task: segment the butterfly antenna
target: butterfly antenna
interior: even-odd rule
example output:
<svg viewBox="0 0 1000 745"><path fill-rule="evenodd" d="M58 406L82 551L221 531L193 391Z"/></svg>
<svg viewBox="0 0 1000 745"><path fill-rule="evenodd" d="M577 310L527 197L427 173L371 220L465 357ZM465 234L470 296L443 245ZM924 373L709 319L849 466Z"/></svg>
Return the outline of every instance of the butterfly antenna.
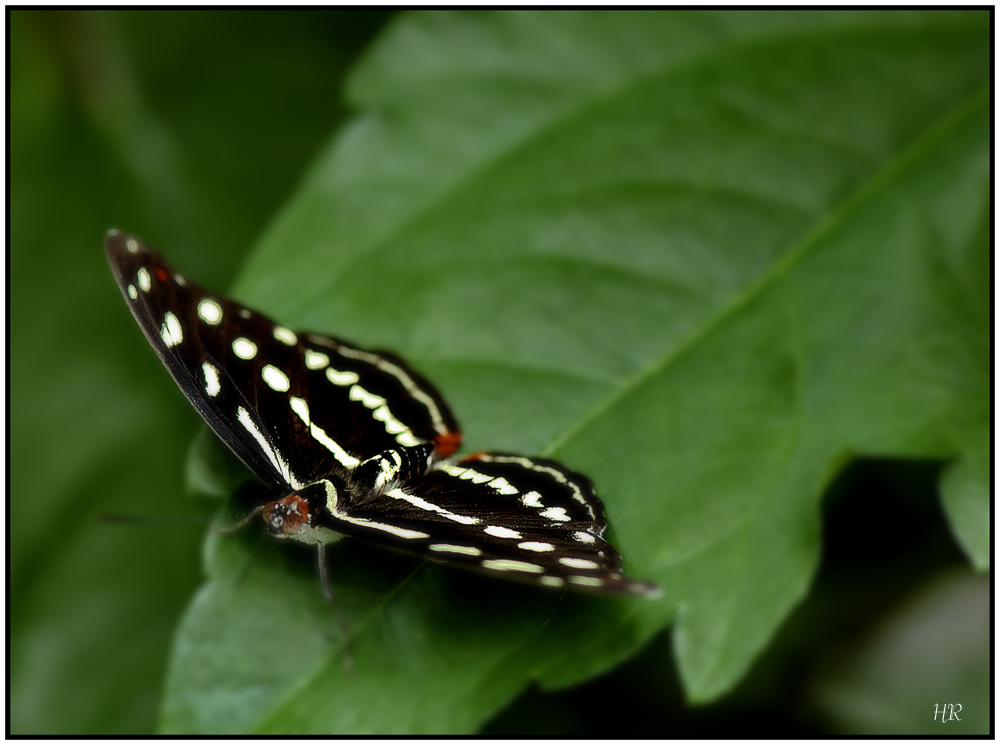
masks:
<svg viewBox="0 0 1000 745"><path fill-rule="evenodd" d="M264 505L261 505L250 512L237 522L228 526L219 525L216 523L211 524L211 530L216 533L224 534L234 532L243 526L263 510Z"/></svg>
<svg viewBox="0 0 1000 745"><path fill-rule="evenodd" d="M325 544L317 543L317 549L320 578L324 594L331 606L342 631L344 640L344 665L346 673L351 677L354 673L354 667L351 649L351 637L349 628L344 619L336 602L328 574L325 552Z"/></svg>
<svg viewBox="0 0 1000 745"><path fill-rule="evenodd" d="M151 516L112 512L100 512L95 517L98 522L147 527L151 526L156 527L204 523L206 517L194 515L166 516Z"/></svg>

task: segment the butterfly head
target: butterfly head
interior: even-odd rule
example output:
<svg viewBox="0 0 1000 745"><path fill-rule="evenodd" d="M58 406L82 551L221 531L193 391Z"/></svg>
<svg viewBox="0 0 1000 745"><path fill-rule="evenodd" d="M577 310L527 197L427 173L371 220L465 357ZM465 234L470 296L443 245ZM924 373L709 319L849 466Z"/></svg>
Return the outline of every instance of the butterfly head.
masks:
<svg viewBox="0 0 1000 745"><path fill-rule="evenodd" d="M297 494L292 494L282 499L270 502L263 508L263 516L269 532L279 537L295 536L309 525L312 519L308 501Z"/></svg>
<svg viewBox="0 0 1000 745"><path fill-rule="evenodd" d="M319 524L323 513L331 511L331 504L335 507L338 493L337 486L329 479L322 479L278 500L266 504L262 509L265 525L271 534L279 538L287 538L311 544L332 542L340 537L327 527Z"/></svg>

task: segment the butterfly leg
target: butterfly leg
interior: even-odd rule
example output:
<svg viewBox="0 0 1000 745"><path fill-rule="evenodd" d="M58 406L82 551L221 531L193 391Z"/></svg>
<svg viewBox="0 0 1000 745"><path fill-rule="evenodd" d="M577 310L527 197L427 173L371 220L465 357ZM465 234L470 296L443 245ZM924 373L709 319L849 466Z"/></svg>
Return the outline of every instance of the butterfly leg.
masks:
<svg viewBox="0 0 1000 745"><path fill-rule="evenodd" d="M331 606L342 631L344 642L344 667L348 675L353 675L354 669L353 660L351 652L351 637L349 628L339 610L328 575L324 543L317 543L317 549L320 579L324 594Z"/></svg>

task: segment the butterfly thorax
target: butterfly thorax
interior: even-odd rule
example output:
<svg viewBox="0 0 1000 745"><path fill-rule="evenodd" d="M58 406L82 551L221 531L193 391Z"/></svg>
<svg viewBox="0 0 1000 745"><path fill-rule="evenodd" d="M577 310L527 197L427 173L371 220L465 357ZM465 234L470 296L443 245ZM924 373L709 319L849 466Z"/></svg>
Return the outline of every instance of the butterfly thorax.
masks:
<svg viewBox="0 0 1000 745"><path fill-rule="evenodd" d="M346 486L352 506L361 506L406 483L411 482L426 473L435 457L435 446L430 443L423 443L415 446L389 449L363 461L348 475Z"/></svg>

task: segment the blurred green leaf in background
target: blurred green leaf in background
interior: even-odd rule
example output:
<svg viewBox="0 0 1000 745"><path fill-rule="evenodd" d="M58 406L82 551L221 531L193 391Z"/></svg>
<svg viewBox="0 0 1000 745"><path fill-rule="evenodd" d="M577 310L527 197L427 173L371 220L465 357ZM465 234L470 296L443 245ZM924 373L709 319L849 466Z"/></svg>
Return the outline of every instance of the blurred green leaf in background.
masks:
<svg viewBox="0 0 1000 745"><path fill-rule="evenodd" d="M12 733L450 733L679 736L989 732L989 584L979 575L990 563L990 12L734 11L376 13L357 11L10 12L10 728ZM184 273L293 325L400 352L441 388L464 425L468 450L503 449L555 457L593 477L630 573L664 588L656 602L549 593L411 560L347 539L329 551L336 592L351 628L356 674L344 673L342 638L318 587L310 554L262 540L259 530L204 538L216 502L185 494L185 458L198 421L131 322L104 262L100 236L114 225L159 246ZM962 703L962 729L932 719L934 704ZM204 486L212 471L200 446L188 467ZM107 512L137 518L131 526L100 519Z"/></svg>
<svg viewBox="0 0 1000 745"><path fill-rule="evenodd" d="M171 637L201 579L200 548L212 509L184 496L184 458L199 420L138 336L110 277L102 247L103 233L112 227L130 230L162 246L176 263L210 286L226 289L242 256L292 189L314 154L346 112L340 91L342 75L386 18L383 13L303 12L67 12L18 10L8 13L10 46L10 613L11 733L138 733L155 731ZM143 518L136 527L100 519L101 512Z"/></svg>

